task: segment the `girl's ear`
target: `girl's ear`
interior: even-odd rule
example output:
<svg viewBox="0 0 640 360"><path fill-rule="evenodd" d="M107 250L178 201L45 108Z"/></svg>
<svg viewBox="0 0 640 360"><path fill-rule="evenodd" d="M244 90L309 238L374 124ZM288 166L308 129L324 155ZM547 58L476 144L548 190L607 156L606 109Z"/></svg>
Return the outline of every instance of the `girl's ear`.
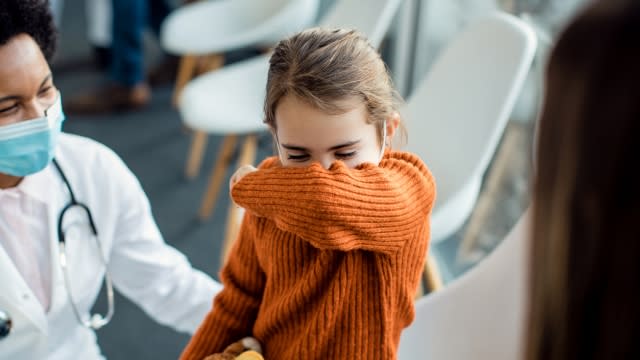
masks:
<svg viewBox="0 0 640 360"><path fill-rule="evenodd" d="M387 130L386 128L387 139L385 139L385 143L389 142L390 144L390 141L394 136L400 124L401 119L400 118L400 114L397 112L393 112L389 117L386 122L386 124Z"/></svg>

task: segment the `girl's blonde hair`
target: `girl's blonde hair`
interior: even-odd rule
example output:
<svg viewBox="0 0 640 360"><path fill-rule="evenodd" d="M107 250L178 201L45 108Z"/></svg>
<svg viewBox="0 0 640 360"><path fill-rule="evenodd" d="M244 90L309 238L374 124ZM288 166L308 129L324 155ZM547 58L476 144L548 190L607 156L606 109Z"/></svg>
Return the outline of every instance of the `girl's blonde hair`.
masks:
<svg viewBox="0 0 640 360"><path fill-rule="evenodd" d="M265 115L264 123L276 130L275 112L280 100L287 95L293 95L326 113L338 114L351 110L345 107L345 101L356 97L364 102L370 123L377 123L381 130L384 121L397 112L401 99L394 87L386 66L377 50L371 46L365 36L355 30L313 28L301 32L278 43L270 60L264 109Z"/></svg>

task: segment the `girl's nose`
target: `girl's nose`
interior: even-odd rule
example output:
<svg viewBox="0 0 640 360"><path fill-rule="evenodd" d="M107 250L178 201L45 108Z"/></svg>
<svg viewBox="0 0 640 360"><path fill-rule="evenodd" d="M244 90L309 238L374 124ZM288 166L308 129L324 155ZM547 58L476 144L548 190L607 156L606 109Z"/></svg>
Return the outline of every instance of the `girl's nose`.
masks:
<svg viewBox="0 0 640 360"><path fill-rule="evenodd" d="M334 160L332 157L328 156L324 156L323 158L318 161L323 167L325 169L329 169Z"/></svg>

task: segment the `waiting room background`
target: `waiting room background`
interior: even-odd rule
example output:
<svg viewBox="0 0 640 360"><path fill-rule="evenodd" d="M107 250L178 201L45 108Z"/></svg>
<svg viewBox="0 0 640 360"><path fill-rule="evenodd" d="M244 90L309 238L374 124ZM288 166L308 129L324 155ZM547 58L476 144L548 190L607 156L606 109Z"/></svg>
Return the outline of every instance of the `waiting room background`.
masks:
<svg viewBox="0 0 640 360"><path fill-rule="evenodd" d="M194 266L217 278L220 264L219 255L229 197L222 191L212 217L206 222L197 221L196 213L207 182L208 170L213 162L220 139L212 136L203 162L204 166L200 176L192 181L185 180L183 170L190 139L183 129L179 115L171 104L171 85L154 91L152 104L143 111L100 116L74 116L65 123L65 130L95 138L115 150L139 178L150 199L156 220L167 241L187 255ZM547 44L541 43L540 53L505 131L502 142L487 173L476 208L465 226L453 236L434 247L445 282L455 278L489 253L508 231L527 205L527 193L532 140L538 95L542 85L540 76ZM407 97L428 71L434 59L448 40L468 22L496 8L515 14L529 13L528 19L540 32L540 37L551 39L584 0L405 0L382 47L383 55L390 67L399 90ZM118 295L116 316L111 324L97 333L104 355L111 359L176 359L189 337L161 327L150 320L133 304ZM84 66L78 59L88 59L91 51L87 38L85 8L87 0L65 0L59 16L60 28L59 52L53 64L55 80L63 95L73 93L103 80L101 73L91 66ZM160 49L156 40L150 35L146 43L148 55L146 59L150 66L159 60ZM272 154L269 135L260 138L258 159ZM250 50L229 53L228 61L240 60L256 53ZM333 0L322 0L319 15L323 14L332 4ZM64 64L77 64L70 68Z"/></svg>

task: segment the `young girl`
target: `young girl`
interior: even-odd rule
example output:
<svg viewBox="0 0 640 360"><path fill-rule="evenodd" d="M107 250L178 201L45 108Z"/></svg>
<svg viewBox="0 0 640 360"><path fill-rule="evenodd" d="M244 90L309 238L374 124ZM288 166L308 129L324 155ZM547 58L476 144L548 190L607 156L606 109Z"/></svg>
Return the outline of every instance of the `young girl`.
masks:
<svg viewBox="0 0 640 360"><path fill-rule="evenodd" d="M395 359L401 331L412 322L414 314L413 301L425 260L429 233L429 217L435 197L434 181L424 163L413 154L385 150L401 122L394 103L395 92L383 61L362 35L354 31L311 29L280 42L271 57L265 104L266 122L272 129L279 156L267 159L256 169L243 167L232 178L232 200L247 210L238 238L221 275L225 289L215 299L215 305L183 353L182 358L200 360L210 354L220 352L232 342L246 336L254 336L262 343L265 359Z"/></svg>

